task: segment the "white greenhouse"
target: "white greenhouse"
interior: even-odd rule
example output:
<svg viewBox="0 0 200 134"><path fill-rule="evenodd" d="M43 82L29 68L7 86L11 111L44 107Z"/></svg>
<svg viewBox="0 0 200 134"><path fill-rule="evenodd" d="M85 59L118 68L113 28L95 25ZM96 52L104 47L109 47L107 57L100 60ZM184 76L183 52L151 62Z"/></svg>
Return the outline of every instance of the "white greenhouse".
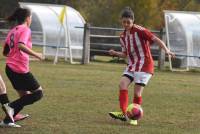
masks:
<svg viewBox="0 0 200 134"><path fill-rule="evenodd" d="M62 5L45 4L33 3L25 3L19 2L20 6L23 7L31 9L32 13L32 22L31 26L32 34L32 40L34 45L39 45L43 47L43 54L45 57L48 56L55 56L55 58L54 62L57 62L57 57L64 57L67 61L67 58L70 58L70 62L73 62L71 57L80 59L82 58L83 42L84 27L85 21L78 11L68 6ZM61 16L62 12L64 12L64 16ZM62 21L58 18L61 17Z"/></svg>
<svg viewBox="0 0 200 134"><path fill-rule="evenodd" d="M196 12L190 12L172 11L165 11L165 20L167 36L168 45L172 51L176 53L177 57L176 56L176 60L172 60L171 69L172 69L174 64L175 69L176 68L184 68L187 70L191 67L200 67L200 13Z"/></svg>

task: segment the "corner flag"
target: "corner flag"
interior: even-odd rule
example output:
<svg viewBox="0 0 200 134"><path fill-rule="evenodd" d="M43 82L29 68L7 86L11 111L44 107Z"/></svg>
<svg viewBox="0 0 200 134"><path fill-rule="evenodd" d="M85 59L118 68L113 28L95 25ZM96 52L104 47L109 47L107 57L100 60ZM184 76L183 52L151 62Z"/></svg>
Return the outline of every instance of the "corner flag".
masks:
<svg viewBox="0 0 200 134"><path fill-rule="evenodd" d="M67 7L65 5L61 11L60 15L59 16L59 20L62 25L64 22L65 15L66 13L66 9Z"/></svg>

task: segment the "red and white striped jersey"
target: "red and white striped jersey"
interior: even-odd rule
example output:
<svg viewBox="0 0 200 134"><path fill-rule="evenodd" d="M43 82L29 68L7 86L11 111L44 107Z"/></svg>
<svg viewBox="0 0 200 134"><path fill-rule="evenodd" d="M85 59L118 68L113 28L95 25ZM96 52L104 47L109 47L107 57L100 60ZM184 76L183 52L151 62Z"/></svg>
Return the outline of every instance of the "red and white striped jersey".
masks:
<svg viewBox="0 0 200 134"><path fill-rule="evenodd" d="M150 49L150 44L152 44L155 37L150 31L145 28L142 27L134 24L134 25L128 34L127 30L120 34L120 39L122 50L122 52L126 54L128 58L128 65L129 71L144 72L150 73L153 74L154 70L154 64Z"/></svg>

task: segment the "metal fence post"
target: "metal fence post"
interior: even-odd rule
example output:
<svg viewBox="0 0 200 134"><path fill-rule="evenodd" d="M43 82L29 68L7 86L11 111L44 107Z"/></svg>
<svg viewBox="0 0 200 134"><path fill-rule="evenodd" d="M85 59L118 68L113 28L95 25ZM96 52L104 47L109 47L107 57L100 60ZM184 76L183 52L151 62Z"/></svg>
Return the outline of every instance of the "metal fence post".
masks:
<svg viewBox="0 0 200 134"><path fill-rule="evenodd" d="M90 24L86 23L84 26L84 30L83 41L83 49L82 56L82 60L81 64L88 64L90 60Z"/></svg>
<svg viewBox="0 0 200 134"><path fill-rule="evenodd" d="M160 47L159 46L159 51L158 64L158 68L159 70L163 70L164 69L165 57L165 51ZM166 44L166 41L164 29L161 29L160 32L160 37L165 44Z"/></svg>

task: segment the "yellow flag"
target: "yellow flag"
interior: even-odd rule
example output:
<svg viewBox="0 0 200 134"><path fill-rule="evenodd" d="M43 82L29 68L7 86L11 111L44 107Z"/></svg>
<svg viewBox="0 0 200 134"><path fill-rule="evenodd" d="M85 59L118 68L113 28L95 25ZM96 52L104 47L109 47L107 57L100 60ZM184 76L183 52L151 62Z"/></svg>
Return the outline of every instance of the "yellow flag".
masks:
<svg viewBox="0 0 200 134"><path fill-rule="evenodd" d="M61 11L60 15L59 16L59 20L62 25L64 22L64 20L66 12L66 7L65 5Z"/></svg>

